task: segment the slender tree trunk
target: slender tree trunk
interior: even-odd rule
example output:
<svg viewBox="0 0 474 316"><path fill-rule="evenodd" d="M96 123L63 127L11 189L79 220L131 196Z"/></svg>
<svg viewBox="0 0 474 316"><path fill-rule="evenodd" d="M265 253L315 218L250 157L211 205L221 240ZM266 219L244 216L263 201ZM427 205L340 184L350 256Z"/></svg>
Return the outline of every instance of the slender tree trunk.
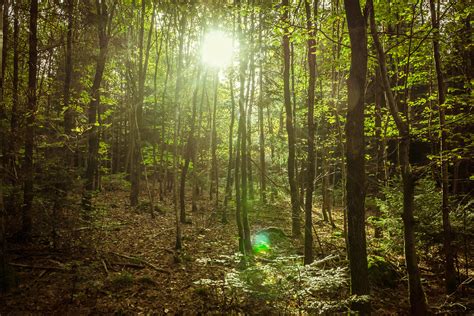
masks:
<svg viewBox="0 0 474 316"><path fill-rule="evenodd" d="M263 58L260 59L259 82L259 95L258 110L259 132L259 140L260 162L260 200L264 205L267 201L266 194L266 174L265 151L265 142L264 119L263 111L264 107L264 99L263 76ZM261 12L260 14L260 21L259 40L260 50L262 50L263 42L262 38L263 28L263 20Z"/></svg>
<svg viewBox="0 0 474 316"><path fill-rule="evenodd" d="M433 45L433 52L437 77L438 93L438 108L440 124L440 150L441 168L442 190L442 216L444 239L445 269L445 283L447 294L450 294L456 290L457 285L456 274L454 266L454 258L452 244L452 232L449 215L450 211L449 200L449 185L448 162L445 156L448 149L447 142L447 137L445 117L445 110L444 106L446 98L444 78L442 67L440 54L439 33L439 10L440 4L439 0L437 2L437 9L435 6L435 0L430 0L430 6L432 26L434 30Z"/></svg>
<svg viewBox="0 0 474 316"><path fill-rule="evenodd" d="M415 180L412 173L409 159L410 137L408 122L403 120L399 114L398 107L391 89L390 83L386 66L385 56L382 45L378 36L377 29L375 22L373 0L368 0L370 12L370 27L376 50L381 74L382 84L387 100L391 114L394 120L398 130L400 139L399 152L399 157L403 186L403 212L402 217L404 225L404 242L405 258L408 277L410 306L412 315L426 315L428 311L426 300L421 281L421 277L418 267L418 261L416 253L414 226L415 222L413 213L414 203L414 192Z"/></svg>
<svg viewBox="0 0 474 316"><path fill-rule="evenodd" d="M256 46L254 43L254 37L251 32L250 36L249 51L249 79L247 95L246 101L247 109L246 117L247 119L247 128L246 126L247 134L247 148L248 188L248 192L249 200L254 201L254 183L253 178L252 155L252 112L254 103L255 89L255 52ZM255 29L255 14L253 9L250 14L251 22L250 29L253 30Z"/></svg>
<svg viewBox="0 0 474 316"><path fill-rule="evenodd" d="M252 254L252 248L250 238L250 227L248 219L248 171L247 166L248 160L247 153L247 130L246 121L245 98L245 77L247 65L247 57L245 52L241 51L240 55L239 76L240 82L239 105L240 116L239 121L241 148L240 146L241 158L241 201L242 213L243 241L246 254ZM245 20L243 20L239 13L238 31L242 47L243 47L244 32L242 28L242 23L245 24Z"/></svg>
<svg viewBox="0 0 474 316"><path fill-rule="evenodd" d="M19 135L19 57L19 36L20 32L19 15L19 7L18 3L13 3L13 64L12 93L12 102L10 124L10 138L8 143L8 147L6 155L6 172L8 184L12 186L12 190L8 197L8 201L12 212L16 213L18 206L19 191L17 167L17 155L18 147L17 142Z"/></svg>
<svg viewBox="0 0 474 316"><path fill-rule="evenodd" d="M181 172L180 187L180 219L181 223L186 223L186 211L185 202L186 180L187 174L189 167L190 162L192 157L195 150L195 141L194 136L198 97L199 88L199 84L201 80L200 67L197 73L196 82L196 86L193 94L192 105L192 111L191 124L185 151L185 160L184 165Z"/></svg>
<svg viewBox="0 0 474 316"><path fill-rule="evenodd" d="M367 46L366 23L358 0L344 0L351 46L351 65L349 77L347 82L348 96L348 110L345 128L346 138L347 181L346 185L348 216L348 254L350 266L351 290L351 295L369 295L368 272L365 223L365 211L364 207L365 197L365 160L364 127L365 87L368 57ZM363 314L370 314L370 303L354 303L353 308Z"/></svg>
<svg viewBox="0 0 474 316"><path fill-rule="evenodd" d="M241 177L240 173L241 159L241 137L242 139L241 132L242 126L241 121L241 117L239 117L237 137L236 147L235 168L234 179L235 177L235 188L236 210L235 214L236 216L236 222L238 231L239 245L239 251L243 254L245 254L245 249L244 242L245 238L242 220L242 210L241 187ZM240 111L240 100L239 102L239 113Z"/></svg>
<svg viewBox="0 0 474 316"><path fill-rule="evenodd" d="M384 174L383 170L384 164L384 146L382 138L382 107L386 105L384 104L385 100L382 87L380 83L380 72L377 68L375 76L375 116L374 120L375 128L375 135L376 163L376 176L375 174L377 196L380 196L380 187L384 185ZM382 238L382 231L381 227L377 225L374 229L374 238ZM381 216L381 212L379 207L377 205L376 210L376 216L379 217Z"/></svg>
<svg viewBox="0 0 474 316"><path fill-rule="evenodd" d="M160 200L163 201L166 191L166 182L168 167L165 167L165 163L168 159L165 160L164 154L165 150L166 128L166 111L165 106L168 84L169 79L172 67L171 66L168 47L169 47L169 36L166 42L166 63L167 65L163 92L161 100L162 107L161 110L161 128L160 151Z"/></svg>
<svg viewBox="0 0 474 316"><path fill-rule="evenodd" d="M288 179L290 187L290 191L292 208L292 233L294 238L301 237L300 211L299 208L298 190L295 175L295 164L296 146L295 144L296 140L293 122L293 112L291 103L290 82L290 52L289 29L288 31L290 5L288 0L282 0L283 12L283 23L286 25L282 28L284 33L282 42L283 50L284 67L283 71L284 89L284 102L286 113L286 128L288 136L288 161L287 165L288 171Z"/></svg>
<svg viewBox="0 0 474 316"><path fill-rule="evenodd" d="M6 68L6 61L8 50L8 32L9 28L8 17L8 0L0 0L0 14L1 26L0 24L1 35L0 40L1 50L0 89L0 148L3 159L0 161L0 165L2 168L6 168L8 163L7 142L7 135L5 128L3 128L7 126L7 115L6 111L4 91ZM5 175L4 177L5 170L2 170L3 176L0 177L0 181L5 181ZM4 182L0 182L1 185Z"/></svg>
<svg viewBox="0 0 474 316"><path fill-rule="evenodd" d="M233 147L233 137L235 121L235 109L236 107L235 102L233 82L232 77L229 81L230 88L231 108L231 120L229 129L228 148L228 158L227 173L225 194L223 211L222 218L222 222L225 223L227 222L227 211L228 203L232 197L232 170L234 166Z"/></svg>
<svg viewBox="0 0 474 316"><path fill-rule="evenodd" d="M73 111L70 107L70 90L72 74L73 69L72 66L72 54L73 28L74 0L67 0L67 18L68 22L67 29L66 41L65 64L65 75L63 91L63 97L64 119L64 130L66 135L70 135L74 126L74 115ZM68 153L67 157L71 156ZM68 150L67 146L65 150Z"/></svg>
<svg viewBox="0 0 474 316"><path fill-rule="evenodd" d="M214 79L214 96L212 114L211 140L211 191L210 189L211 195L211 202L212 200L212 195L215 195L214 205L217 210L219 200L218 195L218 171L217 148L217 134L216 125L217 117L218 89L219 80L218 76L218 72L216 71Z"/></svg>
<svg viewBox="0 0 474 316"><path fill-rule="evenodd" d="M86 175L86 188L85 207L90 209L90 193L97 188L97 183L95 182L98 163L99 132L96 125L100 100L100 88L107 58L108 44L107 24L110 18L106 2L107 1L102 1L96 0L96 4L97 12L100 17L98 21L99 54L97 60L95 73L93 83L91 90L91 99L88 110L88 121L90 128L88 135L88 153Z"/></svg>
<svg viewBox="0 0 474 316"><path fill-rule="evenodd" d="M6 289L5 281L7 260L6 255L7 244L6 241L6 211L4 203L3 188L5 179L4 178L4 169L5 165L3 161L0 161L0 239L0 291ZM0 47L1 57L0 63L1 67L0 82L0 126L4 124L5 119L4 92L4 80L5 68L4 68L6 53L6 43L8 27L8 13L5 13L8 9L7 1L1 0L0 3ZM2 127L0 133L0 143L2 154L5 154L5 134ZM3 26L7 25L6 31Z"/></svg>
<svg viewBox="0 0 474 316"><path fill-rule="evenodd" d="M154 134L159 136L158 127L157 129L158 122L158 66L159 66L162 49L163 41L163 32L158 41L158 30L155 33L155 61L153 79L153 86L154 108L155 114L154 112L153 128ZM153 139L153 168L152 191L152 199L151 203L154 209L156 193L156 185L157 177L159 173L158 171L157 150L158 136ZM165 32L169 33L169 23ZM162 181L160 178L160 183ZM164 135L160 135L162 137Z"/></svg>
<svg viewBox="0 0 474 316"><path fill-rule="evenodd" d="M34 195L34 163L33 158L35 131L35 117L37 106L37 97L36 93L37 83L36 77L37 73L37 59L38 55L37 48L37 31L38 9L38 0L30 0L30 7L29 34L29 50L28 73L28 95L25 141L25 148L23 170L25 176L24 181L24 198L22 212L22 234L26 241L30 238L32 227L32 217L31 212Z"/></svg>
<svg viewBox="0 0 474 316"><path fill-rule="evenodd" d="M155 8L153 6L153 12L151 19L146 48L144 46L145 21L146 11L146 0L142 0L141 3L140 26L138 43L139 49L138 95L136 100L134 103L132 117L132 137L134 138L132 142L131 167L131 172L130 177L131 181L130 204L134 206L138 205L140 192L140 183L142 167L141 158L141 137L143 126L143 113L144 91L146 75L148 67L149 52L151 47L151 37L154 27ZM153 204L152 206L152 215L153 213Z"/></svg>
<svg viewBox="0 0 474 316"><path fill-rule="evenodd" d="M180 218L180 212L178 208L177 176L178 170L178 136L180 113L180 108L181 100L180 96L182 84L183 53L183 49L185 37L185 31L187 22L186 19L186 12L182 12L179 24L179 44L177 60L177 69L175 90L174 97L175 108L174 115L173 149L174 150L173 161L173 201L175 217L176 233L176 238L175 249L179 251L182 247L181 229Z"/></svg>
<svg viewBox="0 0 474 316"><path fill-rule="evenodd" d="M193 213L197 212L198 208L197 202L199 199L200 191L199 193L200 187L200 177L198 173L199 167L198 165L199 161L198 153L200 152L199 141L197 141L192 154L192 162L194 166L192 176L193 174L192 185L193 183L192 192L192 211ZM203 108L207 93L206 87L207 81L207 70L204 76L204 80L202 86L201 97L199 105L199 117L197 121L197 131L196 140L200 140L201 137L200 132L202 124L202 120Z"/></svg>
<svg viewBox="0 0 474 316"><path fill-rule="evenodd" d="M313 193L314 189L315 165L315 150L314 146L315 130L314 118L315 96L316 72L316 43L315 38L316 32L312 20L316 18L317 7L318 3L314 4L314 16L312 19L311 8L309 0L305 0L305 7L308 33L309 36L307 41L309 78L307 103L308 111L307 115L308 133L307 139L308 145L308 151L306 181L305 218L304 251L304 264L310 264L314 261L313 250L312 221Z"/></svg>

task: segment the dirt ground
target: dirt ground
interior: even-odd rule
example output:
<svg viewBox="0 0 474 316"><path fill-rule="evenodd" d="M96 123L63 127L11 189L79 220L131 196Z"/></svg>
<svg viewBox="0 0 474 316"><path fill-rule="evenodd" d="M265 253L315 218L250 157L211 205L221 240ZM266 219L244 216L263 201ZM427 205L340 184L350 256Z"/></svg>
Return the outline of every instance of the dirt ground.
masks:
<svg viewBox="0 0 474 316"><path fill-rule="evenodd" d="M0 315L28 315L37 314L60 315L93 315L114 314L118 315L205 314L288 314L274 307L272 301L255 299L223 306L208 293L203 293L195 283L201 279L222 280L225 274L236 268L236 264L222 258L230 258L238 249L237 233L231 213L229 224L221 224L218 215L202 204L199 212L191 215L193 224L183 224L183 249L179 253L174 250L175 240L174 212L171 205L163 203L160 211L152 219L145 207L142 211L128 207L128 192L102 192L95 200L96 209L92 220L70 223L67 230L57 232L59 242L53 246L48 238L37 238L33 243L25 245L9 244L9 262L14 271L15 287L0 297ZM375 314L407 314L408 308L405 281L401 280L395 288L372 288L373 301L372 306ZM323 258L329 254L344 256L344 241L327 224L323 224L315 217L318 235L314 240L317 257ZM289 214L283 205L251 214L252 233L267 226L291 227L288 222ZM438 278L428 275L426 289L429 302L441 312L440 306L445 306L451 301L443 297ZM294 254L302 254L301 240L292 243ZM335 214L337 226L342 226L341 217Z"/></svg>

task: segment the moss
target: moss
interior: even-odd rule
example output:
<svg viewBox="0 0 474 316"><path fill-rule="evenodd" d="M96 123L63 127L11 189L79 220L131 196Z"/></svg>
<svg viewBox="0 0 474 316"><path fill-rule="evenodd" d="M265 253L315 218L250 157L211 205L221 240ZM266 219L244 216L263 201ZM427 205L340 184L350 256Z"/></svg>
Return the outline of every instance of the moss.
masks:
<svg viewBox="0 0 474 316"><path fill-rule="evenodd" d="M110 286L116 289L121 289L126 288L132 285L134 281L133 275L127 272L124 272L114 276L110 279Z"/></svg>
<svg viewBox="0 0 474 316"><path fill-rule="evenodd" d="M144 285L156 285L156 283L151 276L147 275L144 275L138 279L138 282Z"/></svg>

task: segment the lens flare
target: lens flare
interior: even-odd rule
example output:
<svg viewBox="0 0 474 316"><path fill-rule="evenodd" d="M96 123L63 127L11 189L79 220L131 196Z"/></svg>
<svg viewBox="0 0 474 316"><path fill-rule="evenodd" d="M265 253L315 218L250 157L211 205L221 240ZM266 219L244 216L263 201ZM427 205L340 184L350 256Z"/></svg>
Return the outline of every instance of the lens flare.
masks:
<svg viewBox="0 0 474 316"><path fill-rule="evenodd" d="M266 233L261 233L254 236L253 251L256 254L264 254L269 252L271 247L270 246L270 241Z"/></svg>

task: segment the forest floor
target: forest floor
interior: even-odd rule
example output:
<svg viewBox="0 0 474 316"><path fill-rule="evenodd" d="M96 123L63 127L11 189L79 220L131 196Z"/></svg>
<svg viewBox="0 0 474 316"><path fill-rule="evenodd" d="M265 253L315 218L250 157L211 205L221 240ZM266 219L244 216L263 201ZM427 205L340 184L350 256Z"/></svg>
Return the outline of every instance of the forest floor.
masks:
<svg viewBox="0 0 474 316"><path fill-rule="evenodd" d="M128 193L124 191L101 192L94 200L95 210L89 221L71 223L67 232L59 230L55 251L49 238L37 238L34 243L26 245L9 244L9 262L14 271L16 287L0 297L0 315L48 314L63 315L113 314L124 315L147 314L195 314L200 313L235 314L285 314L331 312L343 311L349 303L349 296L341 215L335 211L337 229L332 228L315 216L315 230L319 233L315 240L316 264L313 270L304 270L301 265L302 243L281 235L273 240L266 235L263 250L255 255L251 269L242 272L242 258L235 254L238 249L237 230L231 215L229 224L220 224L220 214L211 212L206 205L200 205L200 211L191 215L192 224L182 225L183 249L178 253L174 250L175 238L174 214L171 205L164 203L153 219L146 210L132 209L128 204ZM375 314L408 314L406 281L402 277L389 287L372 287L372 307ZM289 234L289 207L283 202L275 207L255 205L250 220L254 241L258 243L258 232L273 227L283 228L282 232ZM427 297L434 311L447 311L452 304L442 293L439 276L425 273ZM277 254L269 254L272 246Z"/></svg>

